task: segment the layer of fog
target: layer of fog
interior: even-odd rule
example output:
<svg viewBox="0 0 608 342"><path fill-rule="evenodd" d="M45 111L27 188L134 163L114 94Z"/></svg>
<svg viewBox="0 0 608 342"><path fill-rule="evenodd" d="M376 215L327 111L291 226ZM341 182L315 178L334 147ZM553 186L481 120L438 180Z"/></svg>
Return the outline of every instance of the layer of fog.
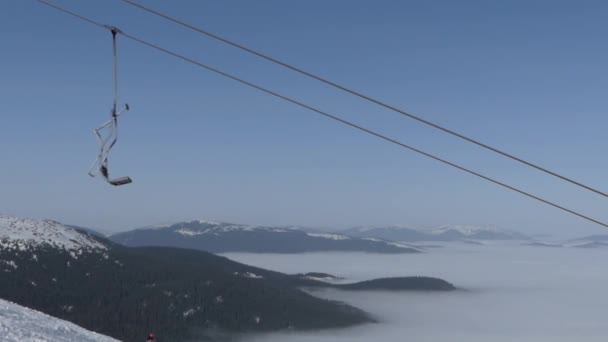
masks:
<svg viewBox="0 0 608 342"><path fill-rule="evenodd" d="M489 246L477 246L453 243L441 248L430 249L428 253L415 255L387 255L356 253L317 253L293 255L231 253L223 254L234 260L287 273L325 272L355 280L392 276L423 275L440 277L466 290L447 293L350 292L335 290L324 290L313 294L323 297L343 301L364 309L382 322L353 328L310 333L281 333L250 337L247 341L321 342L326 341L530 341L605 341L608 331L605 318L608 313L608 274L606 270L608 250L522 246L517 244L496 244Z"/></svg>

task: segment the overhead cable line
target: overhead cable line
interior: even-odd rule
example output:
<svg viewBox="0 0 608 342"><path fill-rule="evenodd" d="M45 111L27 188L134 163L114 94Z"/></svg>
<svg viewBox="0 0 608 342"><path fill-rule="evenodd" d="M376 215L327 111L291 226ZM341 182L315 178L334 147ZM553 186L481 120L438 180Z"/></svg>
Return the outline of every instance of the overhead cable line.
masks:
<svg viewBox="0 0 608 342"><path fill-rule="evenodd" d="M238 82L245 85L309 110L346 125L374 136L432 159L470 174L543 203L604 227L608 228L608 223L600 221L530 193L454 163L406 144L377 132L346 120L276 92L227 73L157 45L131 35L119 29L118 33L125 37L141 44L157 50L182 60ZM80 15L57 5L51 3L45 0L35 0L41 3L86 21L99 27L112 30L112 26L105 25Z"/></svg>
<svg viewBox="0 0 608 342"><path fill-rule="evenodd" d="M228 39L209 31L185 22L181 20L141 4L132 0L121 0L124 2L170 21L219 41L257 56L328 85L385 108L405 116L466 141L540 171L587 190L608 198L608 193L607 193L543 167L519 157L455 131L410 113L372 97L302 69L244 45Z"/></svg>

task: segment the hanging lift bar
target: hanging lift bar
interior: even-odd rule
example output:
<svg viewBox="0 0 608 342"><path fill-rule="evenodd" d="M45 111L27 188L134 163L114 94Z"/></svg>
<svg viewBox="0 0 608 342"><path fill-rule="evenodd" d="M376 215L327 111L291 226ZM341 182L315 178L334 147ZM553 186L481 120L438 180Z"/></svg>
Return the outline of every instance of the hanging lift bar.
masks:
<svg viewBox="0 0 608 342"><path fill-rule="evenodd" d="M116 41L117 33L121 33L118 28L111 26L106 26L112 32L113 48L113 72L114 94L113 105L111 111L111 118L99 127L94 130L96 136L100 146L100 150L97 158L94 162L89 171L89 176L94 177L99 174L111 185L118 186L128 184L132 182L131 178L127 176L115 178L110 178L108 168L108 161L110 151L116 143L118 138L118 118L121 114L130 109L128 104L125 104L123 110L117 111L118 84L117 77L117 46ZM105 129L108 134L104 137L102 134Z"/></svg>

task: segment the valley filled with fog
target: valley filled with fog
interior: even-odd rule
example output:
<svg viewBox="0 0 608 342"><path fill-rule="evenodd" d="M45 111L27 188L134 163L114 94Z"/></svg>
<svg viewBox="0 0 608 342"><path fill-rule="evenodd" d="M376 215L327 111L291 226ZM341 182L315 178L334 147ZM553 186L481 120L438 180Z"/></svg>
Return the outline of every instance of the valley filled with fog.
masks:
<svg viewBox="0 0 608 342"><path fill-rule="evenodd" d="M347 302L365 310L374 316L379 322L354 328L305 333L278 333L248 337L245 341L296 342L351 341L515 341L605 341L608 331L605 319L608 309L608 274L606 270L608 249L560 248L521 245L516 242L500 242L477 245L456 242L440 244L443 247L428 247L426 253L397 255L358 253L257 254L243 253L224 253L228 258L251 265L289 273L325 272L354 281L383 277L420 275L439 277L452 283L462 290L444 293L422 292L352 292L337 290L324 290L313 292L317 296Z"/></svg>

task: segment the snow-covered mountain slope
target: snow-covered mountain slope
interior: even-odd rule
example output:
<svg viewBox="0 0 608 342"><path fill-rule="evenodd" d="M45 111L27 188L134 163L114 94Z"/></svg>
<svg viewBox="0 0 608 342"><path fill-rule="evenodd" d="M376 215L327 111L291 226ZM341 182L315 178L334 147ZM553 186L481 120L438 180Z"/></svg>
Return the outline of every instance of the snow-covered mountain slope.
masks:
<svg viewBox="0 0 608 342"><path fill-rule="evenodd" d="M197 249L218 253L223 252L291 253L321 251L356 251L386 253L409 253L421 251L414 247L380 239L375 239L354 237L342 234L306 231L290 227L255 226L203 220L195 220L166 225L160 225L147 227L113 235L109 237L115 242L129 246L164 246Z"/></svg>
<svg viewBox="0 0 608 342"><path fill-rule="evenodd" d="M6 342L41 342L45 341L54 342L117 342L118 340L93 332L89 331L74 324L16 304L0 299L0 340Z"/></svg>
<svg viewBox="0 0 608 342"><path fill-rule="evenodd" d="M83 232L55 221L47 220L40 220L3 215L0 215L0 249L16 250L23 251L30 250L42 247L49 247L59 249L77 254L87 251L102 251L107 249L107 247L89 234Z"/></svg>

